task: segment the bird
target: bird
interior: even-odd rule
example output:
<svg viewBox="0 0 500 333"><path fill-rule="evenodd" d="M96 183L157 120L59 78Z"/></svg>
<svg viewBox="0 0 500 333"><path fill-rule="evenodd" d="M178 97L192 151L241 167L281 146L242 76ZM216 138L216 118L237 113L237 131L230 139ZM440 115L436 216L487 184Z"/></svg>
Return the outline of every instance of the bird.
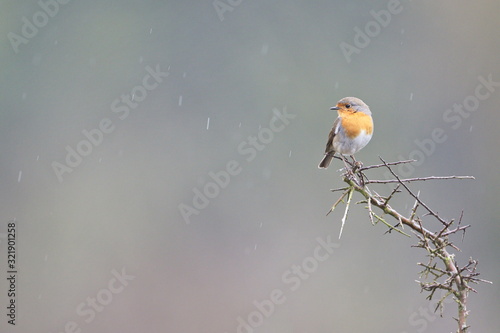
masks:
<svg viewBox="0 0 500 333"><path fill-rule="evenodd" d="M370 109L361 99L354 97L344 97L338 101L335 107L329 108L338 112L338 118L334 121L333 126L329 134L324 156L318 166L321 169L326 169L330 165L335 153L339 153L347 168L347 163L342 155L349 155L354 159L353 155L366 146L371 139L373 134L373 121Z"/></svg>

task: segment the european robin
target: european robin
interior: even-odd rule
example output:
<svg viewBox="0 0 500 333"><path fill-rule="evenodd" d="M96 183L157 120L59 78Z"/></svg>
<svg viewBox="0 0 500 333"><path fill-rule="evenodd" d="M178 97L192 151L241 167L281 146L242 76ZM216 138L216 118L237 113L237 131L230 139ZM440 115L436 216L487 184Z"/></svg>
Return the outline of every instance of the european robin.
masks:
<svg viewBox="0 0 500 333"><path fill-rule="evenodd" d="M339 153L341 158L345 161L343 155L349 155L354 159L353 155L367 145L372 138L373 130L373 122L370 109L361 99L354 97L345 97L338 101L337 105L330 109L338 111L338 118L334 121L332 129L329 134L324 156L318 167L327 169L335 153Z"/></svg>

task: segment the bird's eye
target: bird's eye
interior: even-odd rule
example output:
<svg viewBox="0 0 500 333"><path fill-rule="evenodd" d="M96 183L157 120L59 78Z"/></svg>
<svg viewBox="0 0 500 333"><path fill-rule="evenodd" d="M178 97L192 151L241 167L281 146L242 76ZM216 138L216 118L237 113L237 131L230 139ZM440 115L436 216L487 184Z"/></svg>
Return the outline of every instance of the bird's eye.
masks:
<svg viewBox="0 0 500 333"><path fill-rule="evenodd" d="M346 104L345 106L346 108L350 108L352 106L350 104Z"/></svg>

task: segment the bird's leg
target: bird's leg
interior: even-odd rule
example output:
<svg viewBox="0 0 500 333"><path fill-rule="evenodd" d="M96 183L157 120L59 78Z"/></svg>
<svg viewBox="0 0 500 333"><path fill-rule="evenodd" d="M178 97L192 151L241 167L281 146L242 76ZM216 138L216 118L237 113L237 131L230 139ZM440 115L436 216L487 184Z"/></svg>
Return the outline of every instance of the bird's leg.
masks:
<svg viewBox="0 0 500 333"><path fill-rule="evenodd" d="M339 154L344 163L346 171L346 174L350 176L354 176L353 172L352 167L349 166L349 162L346 159L342 154Z"/></svg>
<svg viewBox="0 0 500 333"><path fill-rule="evenodd" d="M351 157L353 161L354 166L353 167L353 173L362 168L363 166L362 162L356 160L353 154ZM358 174L358 176L359 182L362 188L365 184L364 179L364 173L363 175L360 171Z"/></svg>
<svg viewBox="0 0 500 333"><path fill-rule="evenodd" d="M355 155L350 155L353 161L354 167L354 169L358 169L362 167L363 165L363 163L359 161L356 161L355 157L353 156Z"/></svg>

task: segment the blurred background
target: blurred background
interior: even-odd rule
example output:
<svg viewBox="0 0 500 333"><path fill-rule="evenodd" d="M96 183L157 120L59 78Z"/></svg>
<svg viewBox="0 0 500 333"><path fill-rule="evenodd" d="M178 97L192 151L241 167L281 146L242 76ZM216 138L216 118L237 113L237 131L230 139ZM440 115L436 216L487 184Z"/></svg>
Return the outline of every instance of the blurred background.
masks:
<svg viewBox="0 0 500 333"><path fill-rule="evenodd" d="M0 164L1 168L0 267L1 332L10 332L192 332L455 332L456 305L449 303L440 319L417 285L419 262L427 261L423 250L410 247L417 241L372 225L362 204L352 207L341 240L337 240L344 207L324 216L339 195L329 190L342 186L337 159L327 171L317 169L335 114L328 109L345 95L362 98L373 110L375 133L369 145L356 156L366 165L408 158L419 159L408 169L395 169L404 176L474 175L477 180L425 182L413 187L429 205L450 220L464 212L463 223L472 225L463 242L457 237L459 264L465 264L470 256L478 260L481 277L495 284L474 286L479 293L469 295L470 323L473 332L493 332L498 325L499 290L498 161L500 86L498 1L308 1L221 0L217 1L69 1L1 1L0 86ZM15 327L7 323L7 223L15 218L17 229L17 314ZM409 213L414 201L403 195L392 203L402 213ZM383 179L383 171L372 171L369 177ZM388 195L391 187L381 186L373 189ZM439 226L428 219L429 229Z"/></svg>

